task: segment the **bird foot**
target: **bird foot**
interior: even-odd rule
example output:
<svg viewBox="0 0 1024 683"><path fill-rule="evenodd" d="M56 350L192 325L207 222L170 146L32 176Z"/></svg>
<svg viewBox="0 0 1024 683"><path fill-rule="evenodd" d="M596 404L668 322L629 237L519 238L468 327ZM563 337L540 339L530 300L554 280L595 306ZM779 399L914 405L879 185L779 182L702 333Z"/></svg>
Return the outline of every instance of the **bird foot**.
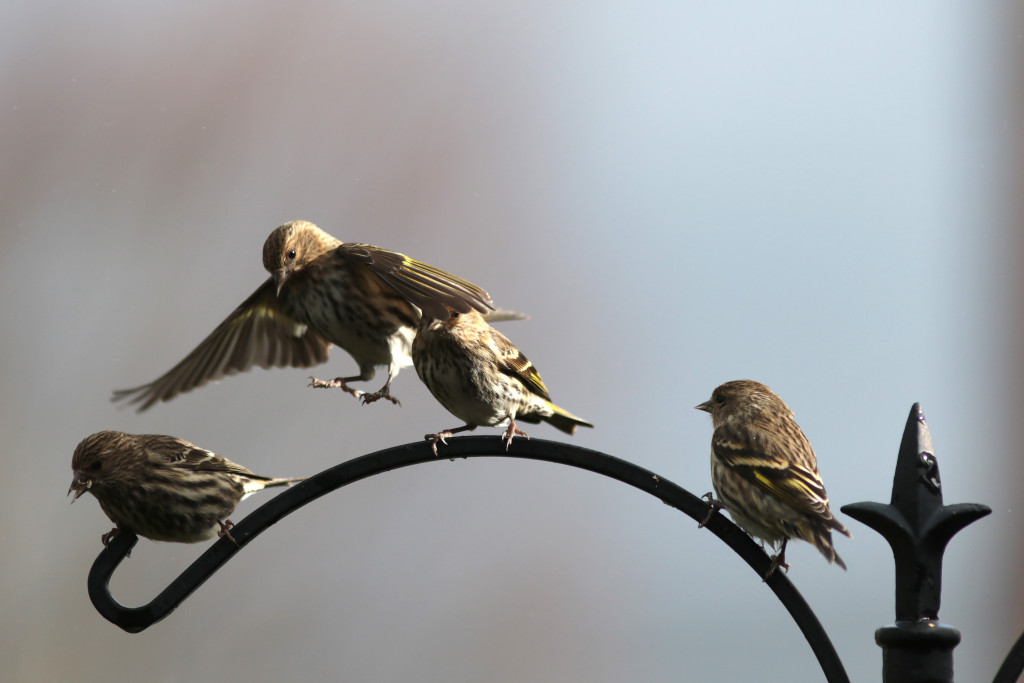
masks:
<svg viewBox="0 0 1024 683"><path fill-rule="evenodd" d="M786 545L788 542L788 538L784 538L782 545L779 552L771 557L771 564L768 570L763 577L763 581L767 581L777 569L781 567L784 571L788 573L790 565L785 562L785 557Z"/></svg>
<svg viewBox="0 0 1024 683"><path fill-rule="evenodd" d="M432 448L433 454L436 458L438 455L437 443L440 442L445 445L447 445L446 438L453 436L453 432L450 430L446 430L433 434L426 434L424 439L432 442Z"/></svg>
<svg viewBox="0 0 1024 683"><path fill-rule="evenodd" d="M698 528L703 528L710 522L712 518L719 510L724 508L724 504L713 496L713 492L708 492L701 497L701 499L707 500L709 508L710 508L708 514L703 521L699 523Z"/></svg>
<svg viewBox="0 0 1024 683"><path fill-rule="evenodd" d="M116 536L119 531L119 527L113 527L110 531L106 533L101 536L101 541L104 546L108 546L111 540Z"/></svg>
<svg viewBox="0 0 1024 683"><path fill-rule="evenodd" d="M226 537L232 541L237 547L241 547L232 535L231 536L230 529L235 525L229 520L224 521L217 521L221 528L218 532L219 537Z"/></svg>
<svg viewBox="0 0 1024 683"><path fill-rule="evenodd" d="M394 404L399 406L401 405L399 400L390 394L389 390L387 388L371 393L367 393L361 392L361 400L363 405L367 405L383 398L389 400Z"/></svg>
<svg viewBox="0 0 1024 683"><path fill-rule="evenodd" d="M506 442L506 451L508 451L513 438L517 435L526 437L527 439L531 438L527 434L516 427L515 423L510 421L508 426L501 436L502 440Z"/></svg>
<svg viewBox="0 0 1024 683"><path fill-rule="evenodd" d="M309 377L307 386L313 388L339 388L356 398L359 398L365 394L363 391L349 387L344 378L336 378L333 380L322 380L311 376Z"/></svg>

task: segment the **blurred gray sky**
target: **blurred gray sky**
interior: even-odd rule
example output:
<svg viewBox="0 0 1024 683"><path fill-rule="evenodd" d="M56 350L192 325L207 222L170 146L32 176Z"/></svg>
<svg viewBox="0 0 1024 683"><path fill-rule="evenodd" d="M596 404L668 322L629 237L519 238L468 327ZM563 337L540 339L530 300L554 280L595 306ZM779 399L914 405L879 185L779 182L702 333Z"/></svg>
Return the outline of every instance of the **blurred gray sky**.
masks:
<svg viewBox="0 0 1024 683"><path fill-rule="evenodd" d="M922 401L935 442L948 502L985 502L996 511L948 547L941 617L964 632L955 660L962 680L988 680L1024 624L1019 607L1004 597L1019 581L1020 493L1004 475L1020 461L1010 431L1021 413L1010 397L1018 346L1010 145L1019 81L1019 17L1009 2L796 4L740 8L694 2L384 2L373 3L6 3L0 6L0 281L3 305L0 411L7 454L0 462L0 536L6 549L0 598L0 659L16 679L194 680L302 677L370 681L820 680L812 655L781 606L744 564L689 519L633 490L587 473L540 463L444 460L360 482L305 508L260 537L164 622L131 636L102 620L87 600L85 577L109 524L91 496L68 508L69 458L79 439L103 428L175 434L267 474L295 477L456 424L407 369L393 386L402 408L306 389L303 371L259 371L228 379L137 415L107 403L110 390L151 380L180 359L266 277L259 258L266 234L286 219L308 218L339 238L397 249L481 283L500 305L532 315L502 328L540 368L557 403L597 424L572 440L635 462L699 494L709 489L709 419L691 408L725 380L748 377L767 382L790 404L815 446L833 505L887 499L902 427L913 401ZM846 518L855 538L836 542L850 571L829 566L805 544L790 548L791 576L828 629L854 680L879 680L880 656L872 632L894 618L892 556L881 537ZM141 542L114 580L114 594L129 605L147 601L205 548ZM337 350L321 376L347 373L354 363ZM541 425L531 435L559 440L564 435ZM245 502L235 521L270 495Z"/></svg>

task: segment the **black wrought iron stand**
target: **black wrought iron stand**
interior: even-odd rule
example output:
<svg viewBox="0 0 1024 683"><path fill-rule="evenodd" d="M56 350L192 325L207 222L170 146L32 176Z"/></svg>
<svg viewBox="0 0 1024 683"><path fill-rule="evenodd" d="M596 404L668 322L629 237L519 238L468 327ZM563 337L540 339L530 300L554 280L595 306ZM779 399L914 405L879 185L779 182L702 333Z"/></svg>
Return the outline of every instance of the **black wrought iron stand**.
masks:
<svg viewBox="0 0 1024 683"><path fill-rule="evenodd" d="M626 483L657 498L699 522L705 519L711 509L701 499L666 479L626 461L599 452L564 443L535 439L517 439L508 453L500 439L492 436L472 436L452 439L435 458L428 443L421 442L390 448L345 462L320 473L274 497L231 528L237 545L225 537L215 543L153 600L141 607L125 607L115 600L109 590L110 577L138 540L129 532L120 532L95 560L88 578L89 597L102 616L130 633L140 632L168 615L219 568L267 528L295 510L347 484L402 467L457 458L502 457L545 461L584 469ZM896 561L896 625L878 629L875 639L883 649L883 682L890 683L953 681L952 649L960 642L959 631L938 621L942 554L950 538L968 524L991 512L986 506L971 504L943 506L940 480L928 430L918 404L911 411L898 458L891 504L859 503L844 506L841 510L878 531L890 541ZM846 683L849 679L832 643L813 611L783 572L774 572L766 583L790 613L815 655L828 682ZM752 538L721 514L714 514L706 527L745 560L760 582L772 560ZM1020 636L994 680L1003 683L1016 680L1024 669L1024 635Z"/></svg>

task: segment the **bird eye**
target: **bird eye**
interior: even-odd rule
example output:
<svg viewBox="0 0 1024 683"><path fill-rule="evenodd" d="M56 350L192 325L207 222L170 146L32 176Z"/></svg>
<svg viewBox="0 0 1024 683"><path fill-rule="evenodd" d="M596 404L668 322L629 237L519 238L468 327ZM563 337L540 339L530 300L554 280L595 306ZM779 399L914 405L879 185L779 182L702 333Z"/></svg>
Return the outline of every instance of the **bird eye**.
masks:
<svg viewBox="0 0 1024 683"><path fill-rule="evenodd" d="M719 405L723 405L727 401L726 400L725 396L720 395L715 398L715 402Z"/></svg>
<svg viewBox="0 0 1024 683"><path fill-rule="evenodd" d="M87 466L85 469L92 472L98 471L101 469L102 461L95 461Z"/></svg>
<svg viewBox="0 0 1024 683"><path fill-rule="evenodd" d="M294 260L296 257L296 250L293 248L288 251L287 256L288 260Z"/></svg>

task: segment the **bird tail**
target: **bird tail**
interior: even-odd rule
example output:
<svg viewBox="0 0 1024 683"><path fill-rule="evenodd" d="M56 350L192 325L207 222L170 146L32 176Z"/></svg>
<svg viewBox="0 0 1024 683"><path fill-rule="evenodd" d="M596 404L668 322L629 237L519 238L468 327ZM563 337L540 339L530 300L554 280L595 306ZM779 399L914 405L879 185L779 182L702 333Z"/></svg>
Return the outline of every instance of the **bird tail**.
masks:
<svg viewBox="0 0 1024 683"><path fill-rule="evenodd" d="M544 416L543 419L551 424L558 429L571 435L574 433L577 426L594 427L592 423L575 416L550 402L547 402L548 407L552 410L551 416Z"/></svg>
<svg viewBox="0 0 1024 683"><path fill-rule="evenodd" d="M852 539L852 535L846 527L833 517L830 517L826 522L830 528L839 532Z"/></svg>
<svg viewBox="0 0 1024 683"><path fill-rule="evenodd" d="M833 544L831 531L834 529L852 538L850 533L843 525L833 518L831 519L823 520L827 526L823 525L816 525L812 532L812 536L809 540L830 563L835 563L845 571L847 568L845 562L842 560L836 551Z"/></svg>
<svg viewBox="0 0 1024 683"><path fill-rule="evenodd" d="M483 314L483 319L489 323L498 322L518 320L525 320L529 318L528 315L518 312L501 309L497 309Z"/></svg>
<svg viewBox="0 0 1024 683"><path fill-rule="evenodd" d="M268 478L263 481L264 487L283 486L290 486L293 484L304 481L305 477L299 478Z"/></svg>

